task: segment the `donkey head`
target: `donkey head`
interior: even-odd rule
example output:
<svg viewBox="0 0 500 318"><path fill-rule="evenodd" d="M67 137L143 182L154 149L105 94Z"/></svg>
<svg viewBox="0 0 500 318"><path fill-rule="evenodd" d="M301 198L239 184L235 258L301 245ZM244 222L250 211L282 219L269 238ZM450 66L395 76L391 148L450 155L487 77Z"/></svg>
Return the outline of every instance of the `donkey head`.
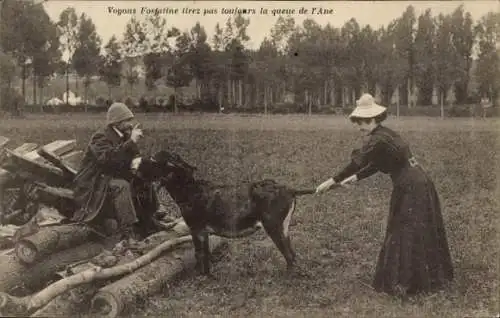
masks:
<svg viewBox="0 0 500 318"><path fill-rule="evenodd" d="M196 168L185 161L176 153L166 151L162 150L154 154L150 159L151 162L150 167L152 173L156 179L160 179L161 183L165 186L172 185L182 185L190 182L194 177L193 175L196 170Z"/></svg>
<svg viewBox="0 0 500 318"><path fill-rule="evenodd" d="M137 174L141 179L150 181L161 180L171 177L174 175L186 176L191 176L196 169L196 168L185 162L179 155L165 151L160 151L152 156L143 158L137 170Z"/></svg>

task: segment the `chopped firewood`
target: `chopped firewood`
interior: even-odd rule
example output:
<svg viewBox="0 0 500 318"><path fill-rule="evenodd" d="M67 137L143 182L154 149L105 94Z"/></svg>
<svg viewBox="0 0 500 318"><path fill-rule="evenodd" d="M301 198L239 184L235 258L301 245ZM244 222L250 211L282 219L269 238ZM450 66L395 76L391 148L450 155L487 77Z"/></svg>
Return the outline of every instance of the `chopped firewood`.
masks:
<svg viewBox="0 0 500 318"><path fill-rule="evenodd" d="M62 225L43 227L39 228L37 232L29 236L26 236L20 239L16 244L16 254L20 261L26 264L31 264L54 252L80 245L88 241L94 232L90 227L83 225L67 224L69 225Z"/></svg>
<svg viewBox="0 0 500 318"><path fill-rule="evenodd" d="M46 305L56 297L76 287L94 282L98 280L102 280L131 273L140 268L150 263L159 257L165 252L177 246L192 241L191 236L185 236L166 241L147 253L128 263L119 265L109 268L95 267L57 281L44 289L33 295L21 297L12 296L6 293L0 293L0 311L5 315L28 315Z"/></svg>

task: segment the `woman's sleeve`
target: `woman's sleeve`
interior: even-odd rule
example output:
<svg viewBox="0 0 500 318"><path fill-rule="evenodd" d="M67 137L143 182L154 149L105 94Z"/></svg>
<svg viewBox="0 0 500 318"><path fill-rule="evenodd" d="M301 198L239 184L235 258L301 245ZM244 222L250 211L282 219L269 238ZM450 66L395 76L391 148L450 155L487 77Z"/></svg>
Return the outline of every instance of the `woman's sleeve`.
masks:
<svg viewBox="0 0 500 318"><path fill-rule="evenodd" d="M368 142L360 149L356 149L352 151L351 156L351 162L346 166L338 173L333 177L334 181L338 183L351 176L356 175L359 180L366 178L378 172L378 169L374 163L374 160L378 154L380 150L380 142L373 135Z"/></svg>

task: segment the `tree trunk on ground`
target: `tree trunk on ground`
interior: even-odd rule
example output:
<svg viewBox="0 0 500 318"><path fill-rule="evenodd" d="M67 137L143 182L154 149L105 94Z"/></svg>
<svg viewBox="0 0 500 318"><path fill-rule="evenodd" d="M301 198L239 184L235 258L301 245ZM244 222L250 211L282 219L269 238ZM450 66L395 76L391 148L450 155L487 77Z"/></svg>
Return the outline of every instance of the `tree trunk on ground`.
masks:
<svg viewBox="0 0 500 318"><path fill-rule="evenodd" d="M133 272L150 263L172 248L187 242L192 242L191 235L179 237L166 241L157 246L152 250L128 263L122 264L107 268L98 266L90 266L84 270L68 277L59 280L33 295L24 297L14 297L5 293L0 293L0 305L4 314L30 314L46 305L58 296L77 287L80 287L86 284L95 284L116 277L120 277Z"/></svg>
<svg viewBox="0 0 500 318"><path fill-rule="evenodd" d="M36 290L42 287L53 278L55 272L65 269L65 267L76 262L91 258L101 253L104 248L102 244L94 243L87 243L77 247L55 253L44 259L38 263L28 266L21 264L14 255L0 257L2 265L0 268L0 290L13 295L25 294L22 286Z"/></svg>
<svg viewBox="0 0 500 318"><path fill-rule="evenodd" d="M99 289L116 280L111 279L94 282L93 283L75 287L68 291L59 295L31 315L31 317L52 317L61 316L70 317L76 312L87 312L90 306L92 297L97 293ZM70 276L81 272L90 268L94 268L98 267L90 262L78 264L56 274L56 280L60 280ZM24 296L28 298L33 296Z"/></svg>
<svg viewBox="0 0 500 318"><path fill-rule="evenodd" d="M90 307L92 299L99 289L125 276L121 275L81 285L73 288L59 295L53 299L45 306L34 313L31 317L41 317L70 316L76 312L87 312ZM125 264L131 260L132 256L127 253L120 253L116 255L107 251L105 251L93 259L83 263L78 263L63 271L57 272L57 280L64 279L91 269L97 270L96 266L103 266L108 268L116 265ZM153 234L144 240L146 242L146 248L142 250L145 253L165 241L189 234L189 229L185 224L182 219L177 219L172 222L174 226L167 231L163 231Z"/></svg>
<svg viewBox="0 0 500 318"><path fill-rule="evenodd" d="M177 249L170 253L164 255L153 262L141 268L129 275L117 281L102 288L94 297L92 301L92 310L100 316L109 317L116 317L129 311L136 301L137 298L143 299L160 291L163 286L177 277L184 270L192 270L196 262L194 255L194 249L190 244L185 247ZM225 245L220 237L210 236L210 250L212 253L220 251Z"/></svg>
<svg viewBox="0 0 500 318"><path fill-rule="evenodd" d="M72 301L68 301L68 299L71 296L67 294L63 294L57 297L46 306L35 312L29 317L74 317L76 312L80 313L86 309L81 305ZM92 298L92 294L89 298ZM89 306L85 307L88 308Z"/></svg>
<svg viewBox="0 0 500 318"><path fill-rule="evenodd" d="M88 241L90 237L93 233L89 227L80 225L57 225L57 226L41 227L38 232L30 236L22 238L21 240L16 243L16 254L20 261L26 264L33 264L46 256L58 251L64 250L76 246L80 245Z"/></svg>

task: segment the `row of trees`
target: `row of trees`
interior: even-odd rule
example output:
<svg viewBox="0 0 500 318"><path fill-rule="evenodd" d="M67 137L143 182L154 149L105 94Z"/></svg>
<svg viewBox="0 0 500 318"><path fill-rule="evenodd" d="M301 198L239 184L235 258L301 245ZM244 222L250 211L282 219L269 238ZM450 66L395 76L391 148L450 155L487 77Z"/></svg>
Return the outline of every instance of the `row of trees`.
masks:
<svg viewBox="0 0 500 318"><path fill-rule="evenodd" d="M500 91L500 13L489 12L476 21L461 5L451 14L433 16L430 8L418 17L413 7L409 5L399 18L378 29L361 25L353 18L339 28L328 25L322 27L310 18L298 26L292 17L280 17L258 50L247 49L249 19L239 15L229 17L224 25L217 24L213 38L208 38L205 29L198 22L188 31L183 32L167 23L164 17L157 15L141 21L132 16L120 40L115 35L101 48L101 40L91 19L84 14L79 15L72 7L62 11L58 22L51 21L41 5L31 5L13 0L4 0L0 29L1 49L12 57L20 68L24 95L24 83L30 74L40 91L52 74L76 72L87 89L93 76L99 76L109 87L127 85L132 91L139 81L140 70L143 68L147 89L153 91L160 82L176 90L195 82L197 99L208 105L217 105L227 107L267 107L288 100L308 106L310 111L313 105L351 105L357 96L366 91L380 96L383 103L389 104L392 96L397 91L397 103L429 105L436 91L442 105L452 87L458 103L467 103L474 93L497 101ZM469 89L472 78L478 84L476 93ZM70 58L62 62L63 53ZM12 78L4 79L10 84ZM473 61L474 52L478 60Z"/></svg>
<svg viewBox="0 0 500 318"><path fill-rule="evenodd" d="M70 69L76 72L83 79L86 88L90 83L90 78L98 73L102 58L101 53L101 40L96 31L95 26L91 19L84 14L78 17L73 9L68 9L61 13L59 22L53 22L44 9L42 3L36 3L28 1L4 0L2 4L0 18L0 59L2 66L2 85L11 87L18 73L22 81L22 96L25 97L26 80L31 79L33 83L34 104L43 104L43 90L53 75L57 73L69 75ZM68 53L71 58L66 61L62 60L64 51ZM37 95L37 87L40 91Z"/></svg>

